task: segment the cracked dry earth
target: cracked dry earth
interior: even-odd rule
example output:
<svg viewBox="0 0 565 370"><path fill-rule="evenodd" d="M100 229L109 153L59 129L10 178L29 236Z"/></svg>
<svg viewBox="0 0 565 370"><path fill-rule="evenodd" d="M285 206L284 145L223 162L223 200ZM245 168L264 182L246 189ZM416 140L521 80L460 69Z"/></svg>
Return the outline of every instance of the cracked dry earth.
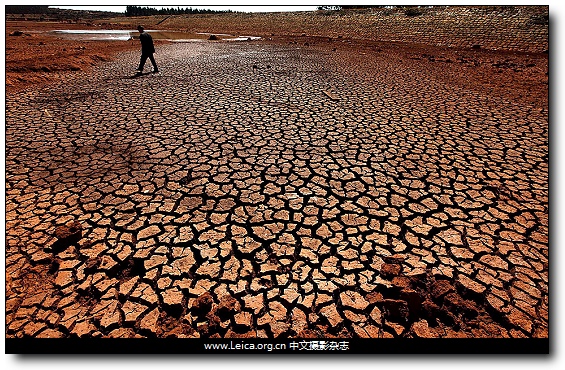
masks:
<svg viewBox="0 0 565 370"><path fill-rule="evenodd" d="M125 52L122 61L102 65L90 74L77 74L60 83L6 97L6 337L370 337L548 337L548 108L521 99L447 82L439 76L456 63L435 67L394 53L335 51L255 43L199 43L164 45L155 56L163 72L130 79L139 55Z"/></svg>

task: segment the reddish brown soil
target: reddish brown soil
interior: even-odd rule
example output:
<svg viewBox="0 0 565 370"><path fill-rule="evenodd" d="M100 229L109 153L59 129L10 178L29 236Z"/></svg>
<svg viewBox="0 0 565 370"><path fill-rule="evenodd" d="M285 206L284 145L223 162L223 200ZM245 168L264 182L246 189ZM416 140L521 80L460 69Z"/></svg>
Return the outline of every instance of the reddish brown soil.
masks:
<svg viewBox="0 0 565 370"><path fill-rule="evenodd" d="M512 99L516 98L539 103L540 107L547 107L548 54L461 49L412 44L383 42L342 38L274 35L260 41L285 44L294 44L333 51L344 49L349 50L353 58L362 57L363 53L372 52L399 54L405 57L407 63L416 63L419 67L429 69L435 77L448 83L473 88L479 87L491 93L506 95ZM42 32L58 29L68 29L133 28L128 24L104 23L98 24L80 23L30 22L6 22L6 89L8 93L16 91L26 87L59 79L61 73L89 69L97 64L117 57L121 51L139 49L139 41L80 41L63 39ZM23 36L9 36L13 31L23 31ZM264 30L257 30L256 34L265 34ZM156 40L158 44L167 41Z"/></svg>
<svg viewBox="0 0 565 370"><path fill-rule="evenodd" d="M268 42L297 45L324 49L330 51L346 50L353 59L362 59L366 55L376 52L384 56L388 56L393 60L399 57L401 62L415 69L426 69L431 79L443 81L447 85L459 86L472 90L478 90L490 94L505 96L509 99L533 103L541 108L547 109L548 101L547 89L548 81L548 53L529 53L498 50L466 49L425 45L336 38L324 37L292 36L274 36L267 38Z"/></svg>
<svg viewBox="0 0 565 370"><path fill-rule="evenodd" d="M537 288L533 289L533 284L529 285L522 282L532 280L520 271L533 274L534 269L547 278L547 259L540 252L533 253L527 243L532 241L542 246L547 243L547 235L545 233L548 215L537 208L535 223L526 217L535 211L526 207L530 204L521 205L514 198L514 193L523 200L522 172L516 171L518 180L509 177L500 177L502 179L507 178L509 183L521 184L511 189L505 184L489 182L486 185L476 184L475 178L485 172L484 168L474 164L484 159L487 165L493 161L485 153L492 148L481 149L471 146L472 150L467 158L473 159L473 166L479 168L468 179L458 176L453 186L467 186L463 182L468 181L484 193L469 189L469 199L478 198L477 194L482 196L484 200L499 198L500 208L488 208L492 215L485 215L484 228L470 229L468 237L466 223L459 223L458 219L464 219L466 222L475 222L475 218L469 219L460 215L463 211L445 206L444 220L455 220L453 225L444 225L445 230L429 236L449 247L449 253L441 258L460 261L462 266L481 263L491 269L489 271L502 271L495 279L486 275L477 275L490 289L497 284L513 295L503 292L497 288L495 290L501 292L500 298L484 294L485 288L482 284L468 278L465 271L464 277L457 282L439 279L426 272L407 276L403 268L404 259L396 255L382 259L382 264L371 268L378 270L378 275L390 283L388 288L381 291L377 290L362 296L357 292L347 290L334 297L321 293L327 300L336 299L342 306L324 305L326 302L315 302L322 305L319 311L321 319L306 317L300 309L295 312L304 316L296 320L298 322L317 322L317 331L337 336L349 336L353 333L342 330L344 327L341 323L343 320L337 310L346 307L349 316L346 316L348 322L355 323L360 320L359 316L367 307L378 309L369 311L372 320L379 324L379 328L367 326L366 332L359 330L356 335L393 337L412 335L417 337L437 337L437 336L455 337L463 333L477 337L486 336L522 336L547 337L547 292L545 290L542 295ZM130 326L135 326L140 332L155 336L195 335L195 327L202 337L209 337L222 334L226 337L254 335L251 328L273 324L270 329L275 336L285 332L280 329L284 323L287 311L291 312L279 302L271 302L270 307L275 312L274 320L268 321L267 313L259 310L260 307L253 297L240 301L225 295L215 301L203 285L190 292L199 298L193 298L189 305L181 290L162 279L163 285L156 285L157 292L160 293L164 313L159 317L159 311L155 310L158 300L153 290L148 288L147 282L156 277L145 273L144 269L150 270L170 257L176 261L191 257L158 253L150 258L142 255L130 264L128 259L120 257L123 255L133 254L124 247L123 252L117 248L102 259L97 258L96 245L84 241L82 255L80 260L75 255L79 254L74 246L61 252L57 249L60 245L62 249L87 232L79 226L71 224L55 229L56 237L61 241L47 249L43 248L44 241L37 241L41 248L13 237L7 243L13 252L14 247L25 249L30 262L21 257L20 253L11 252L8 263L10 264L10 271L27 271L16 278L7 273L7 295L11 299L7 302L7 310L13 314L9 319L10 334L15 336L34 336L39 333L43 336L62 335L59 329L66 333L65 335L90 336L112 333L111 336L137 335ZM329 54L337 52L339 63L332 64L334 66L344 65L349 68L349 60L351 65L362 66L351 71L345 68L337 70L343 73L373 74L370 69L373 66L375 76L385 73L374 66L379 66L380 68L401 65L403 72L396 75L400 81L399 90L406 91L406 94L398 93L396 102L385 96L384 101L391 103L391 108L404 108L404 98L417 95L413 94L418 88L425 89L434 86L441 91L434 91L439 96L429 101L419 101L411 105L417 107L420 105L434 107L437 105L449 112L452 101L458 104L461 102L453 100L442 103L442 93L451 93L451 90L466 93L468 91L471 98L476 101L462 102L463 105L468 104L475 109L485 95L497 102L512 104L510 110L515 107L516 114L494 118L504 127L496 129L501 131L500 148L505 143L518 140L522 135L529 137L530 134L537 142L538 136L544 137L543 117L546 117L548 107L548 54L538 53L516 53L516 52L487 51L481 49L440 48L426 45L390 43L345 38L309 37L309 36L269 36L255 43L278 43L299 46L301 49L317 49ZM6 36L6 86L9 93L31 86L59 79L62 74L73 73L75 70L87 70L103 61L119 57L119 52L139 49L138 41L93 42L93 41L71 41L43 35L31 31L50 30L59 28L95 28L95 25L57 23L7 23L7 35L16 30L21 30L24 34L20 36ZM61 140L62 144L46 146L44 156L57 159L42 165L42 167L25 158L28 153L20 149L31 145L17 135L23 131L10 128L8 144L11 158L8 161L11 172L8 173L10 181L9 195L18 201L10 200L11 223L6 227L10 230L19 227L20 217L29 225L25 227L34 230L41 222L39 217L32 217L39 200L33 191L20 193L21 188L29 187L23 165L20 165L20 155L22 163L29 163L28 167L34 181L29 181L29 186L37 186L41 182L60 180L58 168L47 171L53 163L67 163L57 158L61 151L66 160L72 149L69 147L72 140L63 141L64 135L53 135L55 141ZM496 244L496 254L490 255L483 248L482 236L494 233L493 236L514 242L522 235L510 230L527 230L522 232L526 241L519 245L529 252L523 258L531 261L531 266L524 270L521 254L510 253L502 247L515 244L508 242ZM43 295L25 297L22 292L45 291L43 285L54 280L54 289L60 289L64 297L58 303L60 319L47 316L52 310L55 304ZM249 80L238 80L236 84L246 85L240 81L257 81L258 78L266 78L272 70L273 81L283 80L281 71L285 72L281 61L273 61L281 64L274 66L260 65L246 75ZM393 163L398 167L412 163L408 160L414 151L412 147L403 148L410 141L396 138L392 131L389 136L393 137L393 144L399 147L399 154ZM513 168L533 160L533 163L543 164L546 158L535 152L521 156L508 155L509 160L516 161L505 164ZM91 310L93 315L104 316L99 323L104 328L104 333L98 331L87 320L74 324L74 321L80 310ZM158 234L165 232L155 225L142 228L137 226L133 235L144 243ZM445 145L448 142L446 135L460 135L456 130L453 133L425 133L428 136L426 143L438 143L437 146ZM145 199L147 192L141 193L141 187L125 185L121 192L137 202L136 199ZM178 185L169 186L184 187L196 192L201 178L188 176L178 180ZM264 270L259 271L266 277L277 260L276 250L269 256L261 255ZM92 153L91 161L107 161L114 168L114 158L122 158L114 153ZM78 295L91 296L92 302L99 298L97 295L107 294L111 303L93 307L81 300L87 299ZM392 243L392 235L399 232L392 228L382 227L382 232L390 236L380 243L391 248L403 248L399 240L398 246ZM279 266L281 275L287 274L296 280L302 281L301 274L294 275L287 270L294 261L286 256L280 258L286 264ZM160 151L157 144L150 155L159 165L166 162L168 149ZM214 246L219 243L213 240L220 232L205 232L196 237L193 234L189 239L205 242L209 239ZM398 188L395 184L392 188L390 200L384 199L391 203L390 209L395 209L405 203L402 201L403 197L392 191ZM444 169L451 172L451 168L458 168L459 162L447 164L440 157L432 171L439 172ZM500 281L505 281L510 275L504 271L509 269L509 264L500 257L508 255L508 260L512 263L511 274L516 274L516 288ZM340 273L336 268L333 255L326 258L329 264L320 270L337 277ZM308 230L297 230L296 238L300 238L305 252L313 249L309 244L314 239L305 234L298 234ZM271 232L262 226L252 228L257 238L266 241L271 239ZM214 265L207 262L191 272L196 272L198 276L212 275ZM251 289L262 289L261 283L266 289L272 289L271 282L249 277ZM541 128L541 131L528 132L527 123L522 134L520 125L532 116L532 121ZM299 325L292 328L299 337L315 336L316 333ZM343 265L354 270L356 268L351 261L357 260L348 254L351 251L340 249L338 252L348 262ZM364 222L349 217L340 217L350 231ZM87 279L86 276L98 271L112 277L106 281ZM222 224L222 215L226 211L218 205L218 212L208 218L213 223ZM37 316L42 323L36 324L26 319L36 313L38 305L48 309ZM214 133L202 153L208 153L208 148L221 139L216 129L210 131ZM63 192L57 197L66 201L59 200L60 204L72 205L72 202L78 202ZM538 194L543 198L545 190L536 188L536 185L527 184L526 191L532 190L530 194ZM97 203L96 192L93 191L88 195L75 189L75 194L81 194L81 197L94 199L88 205ZM295 199L301 195L294 195L288 199L289 208L293 209L301 207ZM539 166L540 173L535 176L536 184L543 181L546 167ZM416 221L410 226L419 234L427 234L426 228L422 228ZM105 197L103 202L109 203L105 207L112 209L116 208L113 197ZM332 206L317 213L332 219ZM488 222L494 221L506 227L501 232L497 227L491 230ZM291 302L294 300L288 282L280 283L281 286L289 286L289 294L282 298ZM65 120L71 121L75 117L74 108L65 112ZM216 174L207 174L211 181L224 181L226 179ZM261 203L250 195L262 194L250 192L247 196L249 204ZM419 111L405 113L411 119L422 118ZM48 122L55 121L46 107L43 112L46 114L43 118ZM447 126L450 123L448 115L440 115L439 121ZM233 317L233 332L231 327L223 327L227 317ZM455 158L456 150L447 145L447 152L450 158ZM40 158L44 150L39 143L33 143ZM511 299L517 308L525 307L528 317L520 310L507 304ZM413 257L428 263L427 258L432 258L426 252L420 257ZM106 151L105 142L98 143L95 150ZM452 205L459 198L455 197L453 202L448 197L437 197L438 202L448 199ZM80 100L80 96L65 93L65 98ZM127 313L121 318L118 303L126 301L121 309ZM265 89L263 94L273 93L270 87L258 86L258 89ZM90 125L87 130L106 130L103 124L93 128ZM446 325L433 326L435 318L439 318ZM240 151L251 158L254 154L246 153L246 146L233 152ZM70 272L79 264L81 271L76 273L76 277ZM283 221L290 221L284 212L278 213ZM16 116L15 109L7 109L9 117ZM74 181L72 172L76 168L68 169L70 182ZM247 311L238 315L242 304L245 303ZM235 295L241 293L239 285L233 287ZM430 83L427 87L421 82L426 80L418 76L425 76ZM106 283L120 287L119 290L111 290ZM151 120L136 118L139 125ZM197 253L199 263L204 261L203 254ZM466 106L457 106L457 110L464 113ZM88 231L93 239L99 235L91 230ZM111 256L115 255L122 263L118 265ZM321 140L321 137L313 136L310 142ZM163 130L169 129L166 125L155 125ZM428 228L437 227L436 218ZM198 158L209 158L199 153L194 154ZM507 323L508 331L497 322ZM52 265L52 271L45 270L46 265ZM138 277L135 276L145 274L138 285ZM251 313L257 314L257 319L253 322ZM163 78L167 87L174 85ZM477 112L476 119L479 123L482 117ZM88 173L90 165L80 171ZM200 74L206 78L205 72L201 67ZM158 132L163 138L171 135ZM310 254L301 257L310 261ZM283 255L286 253L280 245L278 247ZM470 250L478 251L472 258ZM373 64L365 62L371 60L380 62ZM78 121L84 122L89 120L79 117ZM461 208L473 207L462 203ZM368 99L373 99L375 94L367 95ZM416 211L421 205L414 202ZM274 209L281 202L271 204ZM342 154L337 147L335 155ZM493 163L492 166L495 169L500 163ZM246 267L241 269L248 277ZM264 154L269 152L265 143ZM262 208L255 207L258 215ZM536 280L542 287L541 277ZM406 207L400 207L400 211L407 211ZM515 210L522 209L525 216ZM241 126L236 117L232 120ZM516 220L509 221L509 214ZM162 145L174 145L166 141ZM355 230L351 234L363 234ZM179 234L179 240L187 235ZM169 273L173 278L176 270ZM421 111L433 111L433 109L422 109ZM225 253L219 248L217 254ZM86 152L80 154L85 156L91 155ZM535 198L534 196L526 196L525 199ZM455 119L465 115L454 115ZM472 144L477 141L469 137ZM178 101L176 94L170 94ZM357 135L350 135L357 141ZM304 214L310 215L304 207ZM338 243L337 237L331 243ZM437 265L444 265L443 259ZM142 310L149 312L142 316ZM315 64L307 68L317 68ZM380 80L370 80L376 84ZM128 166L133 166L128 158ZM246 252L245 260L251 252ZM25 286L18 285L23 280ZM214 74L207 75L211 80ZM197 217L190 221L196 223ZM75 299L72 306L68 303ZM240 73L240 69L231 69ZM327 238L330 235L321 232ZM256 34L263 34L260 29ZM328 146L333 151L335 146ZM421 185L414 184L414 189ZM529 310L529 303L534 302ZM397 80L390 82L392 86ZM246 219L238 213L238 217ZM409 322L410 325L399 324ZM501 328L505 331L496 332ZM388 123L394 128L394 123ZM514 133L511 129L517 127ZM249 187L254 185L249 181ZM112 186L104 189L114 189ZM104 230L105 224L99 230ZM47 253L53 253L54 258ZM146 261L136 264L146 258ZM478 126L477 122L470 123ZM123 321L124 327L119 326ZM390 129L383 125L383 129ZM466 170L461 173L470 173ZM149 212L158 212L152 209ZM331 327L324 324L326 321ZM519 149L532 149L531 147ZM296 185L297 189L302 183ZM48 200L50 195L45 195ZM80 199L87 204L85 199ZM366 207L371 208L369 203Z"/></svg>
<svg viewBox="0 0 565 370"><path fill-rule="evenodd" d="M96 29L101 28L91 24L43 22L29 22L6 22L6 89L8 93L30 86L56 80L60 77L60 74L72 71L86 70L93 67L98 63L110 60L116 57L118 53L127 50L134 50L139 48L139 41L82 41L62 39L51 34L43 33L51 30L62 29ZM15 31L20 31L24 34L20 36L9 36Z"/></svg>

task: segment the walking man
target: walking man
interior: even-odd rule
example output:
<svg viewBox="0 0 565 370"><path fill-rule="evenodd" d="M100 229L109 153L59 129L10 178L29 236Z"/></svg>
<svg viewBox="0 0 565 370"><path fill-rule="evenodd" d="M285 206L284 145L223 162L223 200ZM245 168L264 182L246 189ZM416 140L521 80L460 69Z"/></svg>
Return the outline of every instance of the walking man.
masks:
<svg viewBox="0 0 565 370"><path fill-rule="evenodd" d="M142 52L139 66L137 70L138 74L142 74L146 60L149 58L154 68L153 72L156 73L159 71L153 55L155 52L153 41L151 35L144 31L144 27L140 25L136 28L140 33L139 37L141 42Z"/></svg>

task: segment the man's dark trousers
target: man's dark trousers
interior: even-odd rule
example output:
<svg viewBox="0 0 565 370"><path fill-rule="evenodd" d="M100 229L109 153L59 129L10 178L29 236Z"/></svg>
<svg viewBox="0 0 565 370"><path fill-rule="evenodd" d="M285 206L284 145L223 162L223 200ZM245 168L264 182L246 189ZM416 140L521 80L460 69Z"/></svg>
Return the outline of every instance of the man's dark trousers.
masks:
<svg viewBox="0 0 565 370"><path fill-rule="evenodd" d="M139 68L137 69L142 72L147 59L149 58L149 59L153 66L155 72L156 70L157 72L158 68L154 58L153 53L142 53L140 60Z"/></svg>

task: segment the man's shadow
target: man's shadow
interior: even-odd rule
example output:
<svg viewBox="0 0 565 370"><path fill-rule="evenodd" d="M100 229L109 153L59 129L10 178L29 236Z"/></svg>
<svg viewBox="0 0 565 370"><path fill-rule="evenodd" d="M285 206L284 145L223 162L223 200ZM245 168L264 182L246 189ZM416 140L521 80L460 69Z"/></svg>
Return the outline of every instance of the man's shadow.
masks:
<svg viewBox="0 0 565 370"><path fill-rule="evenodd" d="M135 74L134 75L129 77L131 79L137 78L148 75L152 74L152 72L139 72Z"/></svg>

